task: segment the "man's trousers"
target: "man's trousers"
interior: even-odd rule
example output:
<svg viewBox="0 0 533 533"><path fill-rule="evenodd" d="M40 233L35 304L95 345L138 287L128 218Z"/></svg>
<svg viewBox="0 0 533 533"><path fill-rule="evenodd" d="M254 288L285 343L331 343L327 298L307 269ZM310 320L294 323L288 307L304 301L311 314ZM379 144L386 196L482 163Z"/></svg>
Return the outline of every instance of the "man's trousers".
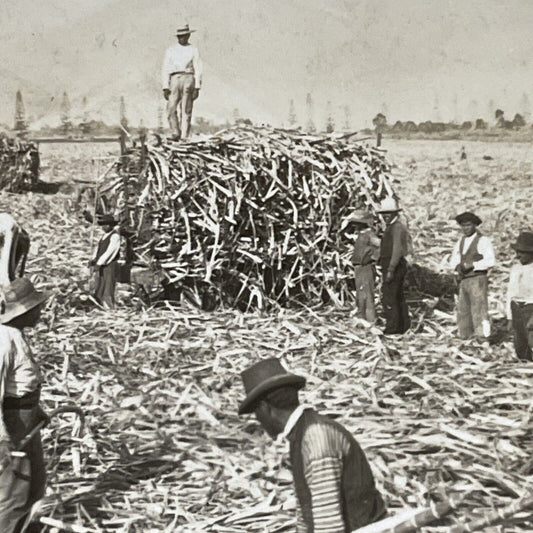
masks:
<svg viewBox="0 0 533 533"><path fill-rule="evenodd" d="M191 123L195 86L194 74L175 74L170 77L170 94L167 106L169 124L173 134L179 138L186 138L190 136Z"/></svg>
<svg viewBox="0 0 533 533"><path fill-rule="evenodd" d="M115 306L115 296L116 278L117 262L113 261L109 265L96 267L95 293L94 296L98 303L106 307L113 309Z"/></svg>
<svg viewBox="0 0 533 533"><path fill-rule="evenodd" d="M356 295L358 311L358 315L360 316L369 322L375 322L376 318L376 312L374 298L375 287L374 268L372 264L366 265L356 265L354 270L356 287Z"/></svg>
<svg viewBox="0 0 533 533"><path fill-rule="evenodd" d="M486 338L490 336L490 322L488 312L488 279L486 273L475 276L462 279L459 285L459 291L457 303L457 316L458 334L461 339L467 339L473 336L482 338Z"/></svg>
<svg viewBox="0 0 533 533"><path fill-rule="evenodd" d="M382 302L386 325L384 331L385 334L402 334L408 330L410 326L410 320L408 308L404 293L404 283L407 270L407 264L406 260L402 258L394 271L393 278L390 282L383 281L382 288Z"/></svg>
<svg viewBox="0 0 533 533"><path fill-rule="evenodd" d="M46 474L40 435L38 432L24 449L26 456L14 458L4 471L0 475L0 532L5 533L17 533L22 531L33 504L42 498L45 492ZM28 409L4 409L4 422L9 435L16 447L23 437L42 420L42 411L39 406Z"/></svg>
<svg viewBox="0 0 533 533"><path fill-rule="evenodd" d="M512 323L514 334L513 340L516 353L518 358L522 360L533 361L533 303L521 303L513 301L511 303Z"/></svg>

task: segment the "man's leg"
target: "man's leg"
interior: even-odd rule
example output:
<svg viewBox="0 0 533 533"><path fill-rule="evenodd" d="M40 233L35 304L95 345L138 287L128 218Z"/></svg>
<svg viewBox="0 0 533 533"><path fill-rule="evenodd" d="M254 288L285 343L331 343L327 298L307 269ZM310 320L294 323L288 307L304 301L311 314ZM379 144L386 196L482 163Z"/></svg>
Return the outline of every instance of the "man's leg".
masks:
<svg viewBox="0 0 533 533"><path fill-rule="evenodd" d="M474 331L473 329L470 305L469 292L469 285L470 279L463 279L459 285L459 291L457 301L457 308L456 313L457 317L458 335L460 339L467 339L471 337Z"/></svg>
<svg viewBox="0 0 533 533"><path fill-rule="evenodd" d="M397 300L399 309L399 325L400 333L405 333L409 329L411 324L407 302L406 302L404 290L405 278L407 270L407 265L404 259L402 260L396 270L395 274L398 278Z"/></svg>
<svg viewBox="0 0 533 533"><path fill-rule="evenodd" d="M400 311L398 303L398 280L396 274L390 282L383 282L382 289L382 300L384 313L386 321L386 325L384 331L387 334L394 334L401 333L400 329Z"/></svg>
<svg viewBox="0 0 533 533"><path fill-rule="evenodd" d="M188 138L190 135L193 104L193 98L195 86L194 77L192 74L183 76L183 95L181 103L181 112L182 124L183 138Z"/></svg>
<svg viewBox="0 0 533 533"><path fill-rule="evenodd" d="M103 272L103 291L102 302L109 308L113 309L115 306L115 296L116 274L116 263L114 262L104 267Z"/></svg>
<svg viewBox="0 0 533 533"><path fill-rule="evenodd" d="M470 291L470 300L473 326L476 337L483 338L488 338L490 335L490 321L488 311L488 279L486 275L482 275L471 278Z"/></svg>
<svg viewBox="0 0 533 533"><path fill-rule="evenodd" d="M181 80L182 80L183 75L176 74L170 77L170 95L167 104L168 122L173 135L179 139L181 135L180 125L177 113L179 105L182 99L183 93Z"/></svg>
<svg viewBox="0 0 533 533"><path fill-rule="evenodd" d="M530 360L531 356L531 347L529 344L527 324L525 313L523 311L523 307L515 302L511 302L512 323L513 329L513 343L517 357L522 360Z"/></svg>
<svg viewBox="0 0 533 533"><path fill-rule="evenodd" d="M364 319L372 323L376 321L376 315L374 299L374 274L372 265L359 266L356 275L356 283L358 299L358 304L359 312Z"/></svg>
<svg viewBox="0 0 533 533"><path fill-rule="evenodd" d="M104 289L104 283L102 271L102 267L96 267L95 280L95 288L94 297L96 301L100 304L102 304L102 300Z"/></svg>

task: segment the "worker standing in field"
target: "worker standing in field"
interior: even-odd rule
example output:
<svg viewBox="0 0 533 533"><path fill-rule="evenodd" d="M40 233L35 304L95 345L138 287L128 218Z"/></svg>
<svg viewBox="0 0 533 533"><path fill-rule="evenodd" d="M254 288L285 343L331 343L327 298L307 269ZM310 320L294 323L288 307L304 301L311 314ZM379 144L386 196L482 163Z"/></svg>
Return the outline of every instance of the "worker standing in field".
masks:
<svg viewBox="0 0 533 533"><path fill-rule="evenodd" d="M371 213L361 210L355 211L342 222L341 229L345 231L346 237L353 241L353 246L352 261L354 269L358 315L373 324L376 319L376 313L374 297L375 287L375 265L379 255L380 241L376 234L372 228L373 219Z"/></svg>
<svg viewBox="0 0 533 533"><path fill-rule="evenodd" d="M372 472L364 452L350 433L340 424L299 403L298 392L305 384L305 378L287 372L276 357L257 362L241 374L246 393L246 397L239 407L239 414L255 413L257 420L272 439L286 438L289 442L291 467L298 503L297 531L309 533L321 531L347 533L379 520L385 513L385 505L379 492L376 488Z"/></svg>
<svg viewBox="0 0 533 533"><path fill-rule="evenodd" d="M460 225L463 236L456 244L452 253L450 265L457 275L459 283L459 290L457 304L457 316L458 334L460 338L465 339L475 336L479 338L486 339L490 336L491 328L488 312L488 270L495 265L495 255L491 240L487 237L482 235L476 228L483 222L476 214L466 211L455 217L456 222Z"/></svg>
<svg viewBox="0 0 533 533"><path fill-rule="evenodd" d="M400 209L396 200L391 197L386 197L381 204L377 212L381 213L386 224L386 228L381 241L379 264L382 270L382 304L386 322L384 334L402 334L410 328L410 320L408 307L404 293L404 284L407 271L407 262L406 257L409 246L409 236L407 228L399 220Z"/></svg>
<svg viewBox="0 0 533 533"><path fill-rule="evenodd" d="M33 356L24 334L24 329L35 327L40 317L41 308L46 299L47 295L36 290L27 278L18 278L1 289L0 324L0 532L5 533L17 533L22 531L34 503L44 496L46 478L43 454L39 431L35 434L22 450L18 450L19 444L24 437L40 423L49 419L39 406L42 377L40 370Z"/></svg>
<svg viewBox="0 0 533 533"><path fill-rule="evenodd" d="M105 307L113 309L115 306L115 292L118 262L120 251L120 235L116 228L117 222L112 215L106 214L98 218L98 223L103 229L105 233L100 240L94 258L89 262L89 266L95 270L95 288L94 297L97 302Z"/></svg>
<svg viewBox="0 0 533 533"><path fill-rule="evenodd" d="M162 72L163 97L167 100L168 122L175 140L182 138L188 138L190 134L193 103L198 96L201 87L202 71L202 65L197 48L189 43L189 39L192 32L187 25L183 25L176 33L178 42L167 49L164 58Z"/></svg>
<svg viewBox="0 0 533 533"><path fill-rule="evenodd" d="M524 231L519 234L516 242L511 246L516 252L519 263L512 266L511 270L507 296L507 314L510 326L514 333L514 346L517 357L522 360L533 361L533 231Z"/></svg>

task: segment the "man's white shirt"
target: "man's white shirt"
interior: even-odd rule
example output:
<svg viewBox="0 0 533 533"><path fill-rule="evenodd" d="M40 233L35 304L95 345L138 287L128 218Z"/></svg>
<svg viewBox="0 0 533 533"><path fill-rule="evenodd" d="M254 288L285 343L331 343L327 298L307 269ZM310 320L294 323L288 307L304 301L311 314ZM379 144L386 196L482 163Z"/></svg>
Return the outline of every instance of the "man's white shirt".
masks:
<svg viewBox="0 0 533 533"><path fill-rule="evenodd" d="M193 45L189 44L184 46L177 43L167 49L164 58L162 72L162 85L163 89L169 89L170 76L175 72L194 74L195 84L195 88L200 89L202 77L202 65L197 48Z"/></svg>

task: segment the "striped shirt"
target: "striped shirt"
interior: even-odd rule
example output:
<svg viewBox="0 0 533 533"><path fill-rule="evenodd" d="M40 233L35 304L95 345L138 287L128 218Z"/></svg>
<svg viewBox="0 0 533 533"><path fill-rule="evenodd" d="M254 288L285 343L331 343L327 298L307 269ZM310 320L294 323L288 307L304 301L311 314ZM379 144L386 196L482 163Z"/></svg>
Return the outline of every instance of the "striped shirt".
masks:
<svg viewBox="0 0 533 533"><path fill-rule="evenodd" d="M292 414L288 421L283 434L291 440L291 446L296 445L301 462L297 460L299 466L292 464L298 498L297 533L345 533L352 530L346 521L347 514L365 516L372 522L374 512L380 513L382 501L375 488L372 476L363 452L342 426L319 416L312 415L313 411L300 406ZM303 473L304 493L298 493L298 471ZM360 500L353 501L354 495L358 490L362 488L364 497ZM294 439L299 430L292 431L298 426L303 429L300 441L298 436ZM310 500L307 504L301 500L305 492ZM355 476L347 482L351 488L346 485L346 475ZM297 456L291 454L291 463ZM353 512L346 510L346 506L351 507ZM311 422L306 424L302 417ZM305 513L302 506L306 507Z"/></svg>

